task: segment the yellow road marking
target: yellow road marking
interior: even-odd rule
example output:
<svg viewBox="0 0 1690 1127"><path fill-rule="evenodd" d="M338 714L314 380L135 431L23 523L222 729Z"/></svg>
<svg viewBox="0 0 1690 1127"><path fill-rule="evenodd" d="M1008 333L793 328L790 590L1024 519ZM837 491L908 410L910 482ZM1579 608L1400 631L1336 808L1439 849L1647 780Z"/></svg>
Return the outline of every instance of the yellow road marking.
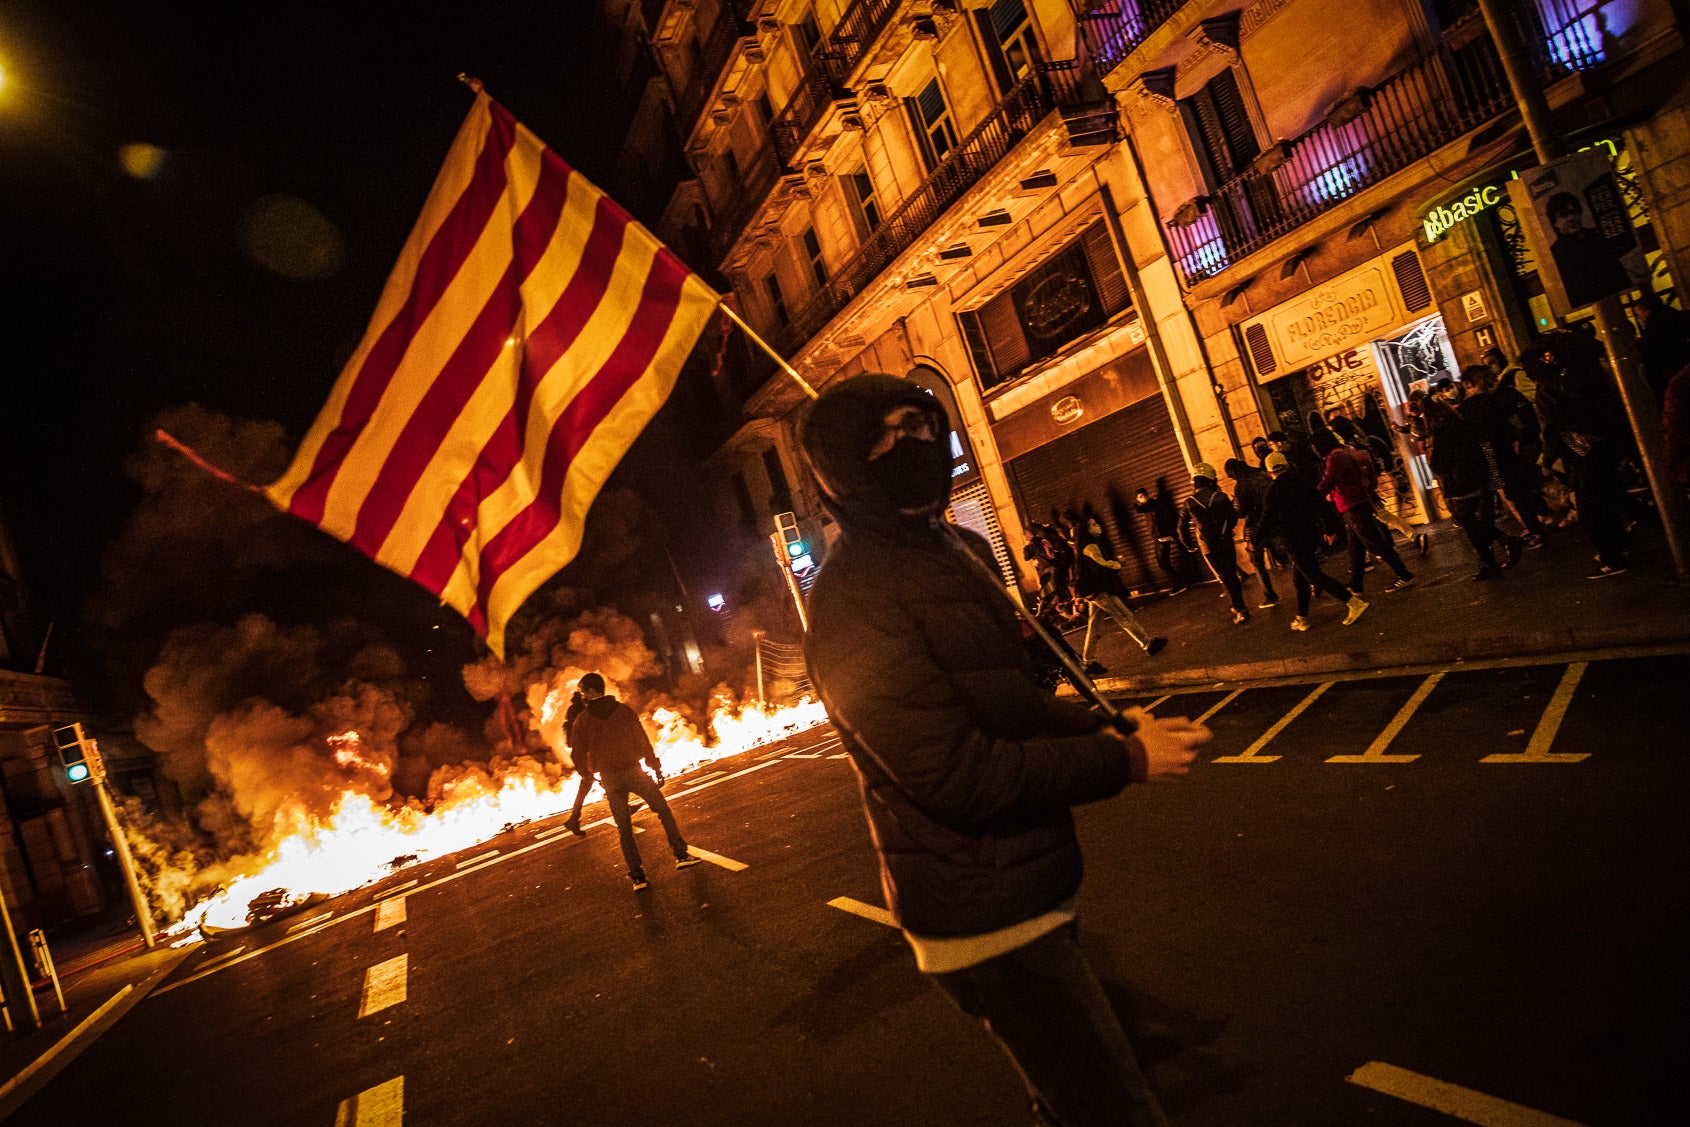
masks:
<svg viewBox="0 0 1690 1127"><path fill-rule="evenodd" d="M362 1018L405 1001L407 997L408 955L403 954L368 967L358 1017Z"/></svg>
<svg viewBox="0 0 1690 1127"><path fill-rule="evenodd" d="M1320 697L1335 682L1326 682L1319 685L1281 718L1243 752L1235 756L1218 757L1212 761L1218 763L1240 763L1253 762L1268 763L1278 761L1279 756L1263 756L1258 754L1274 738Z"/></svg>
<svg viewBox="0 0 1690 1127"><path fill-rule="evenodd" d="M1515 1103L1381 1062L1369 1062L1347 1077L1347 1081L1486 1127L1582 1127L1577 1122L1532 1109Z"/></svg>
<svg viewBox="0 0 1690 1127"><path fill-rule="evenodd" d="M689 846L690 854L730 871L742 871L748 868L747 864L720 855L695 846Z"/></svg>
<svg viewBox="0 0 1690 1127"><path fill-rule="evenodd" d="M1579 683L1588 666L1588 662L1572 662L1566 669L1561 680L1531 737L1525 753L1498 753L1481 758L1480 763L1577 763L1589 757L1587 753L1550 753L1549 749L1557 734Z"/></svg>
<svg viewBox="0 0 1690 1127"><path fill-rule="evenodd" d="M378 932L406 921L407 915L405 897L402 896L384 900L379 903L375 916L374 931Z"/></svg>
<svg viewBox="0 0 1690 1127"><path fill-rule="evenodd" d="M403 1121L403 1076L399 1076L340 1102L334 1127L400 1127Z"/></svg>
<svg viewBox="0 0 1690 1127"><path fill-rule="evenodd" d="M1385 750L1408 723L1413 715L1445 675L1441 671L1428 676L1405 703L1387 726L1361 755L1341 755L1329 757L1325 762L1332 763L1405 763L1417 759L1419 755L1384 755Z"/></svg>
<svg viewBox="0 0 1690 1127"><path fill-rule="evenodd" d="M1243 693L1244 689L1237 689L1228 694L1221 700L1196 718L1196 723L1203 723Z"/></svg>
<svg viewBox="0 0 1690 1127"><path fill-rule="evenodd" d="M896 928L897 925L890 913L883 908L846 897L839 897L828 901L827 905L889 927Z"/></svg>

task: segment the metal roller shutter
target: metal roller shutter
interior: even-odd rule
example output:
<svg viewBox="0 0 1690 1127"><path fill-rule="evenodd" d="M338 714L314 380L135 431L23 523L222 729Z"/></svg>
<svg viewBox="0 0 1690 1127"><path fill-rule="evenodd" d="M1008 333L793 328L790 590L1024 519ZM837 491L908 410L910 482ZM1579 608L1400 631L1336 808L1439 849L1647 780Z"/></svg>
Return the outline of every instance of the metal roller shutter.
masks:
<svg viewBox="0 0 1690 1127"><path fill-rule="evenodd" d="M977 533L989 543L1007 587L1017 586L1017 575L1010 551L996 517L989 492L983 482L977 481L958 488L952 494L948 516L953 522Z"/></svg>
<svg viewBox="0 0 1690 1127"><path fill-rule="evenodd" d="M1097 516L1123 566L1122 577L1128 588L1143 590L1159 586L1155 566L1154 535L1149 519L1133 510L1134 495L1141 486L1154 494L1158 479L1163 479L1177 502L1190 494L1190 479L1164 399L1154 395L1040 447L1008 463L1022 518L1043 522L1066 509Z"/></svg>

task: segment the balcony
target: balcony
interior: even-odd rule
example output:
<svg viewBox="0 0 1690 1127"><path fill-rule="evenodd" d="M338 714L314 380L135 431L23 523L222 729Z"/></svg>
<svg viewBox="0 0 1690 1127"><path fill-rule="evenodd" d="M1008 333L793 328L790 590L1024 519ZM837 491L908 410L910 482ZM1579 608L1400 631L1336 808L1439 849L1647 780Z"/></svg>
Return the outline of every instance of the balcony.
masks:
<svg viewBox="0 0 1690 1127"><path fill-rule="evenodd" d="M1103 4L1079 16L1079 24L1086 51L1100 76L1107 75L1185 4L1187 0L1106 0Z"/></svg>
<svg viewBox="0 0 1690 1127"><path fill-rule="evenodd" d="M818 47L815 55L822 71L841 89L845 86L858 62L884 30L903 0L855 0Z"/></svg>
<svg viewBox="0 0 1690 1127"><path fill-rule="evenodd" d="M835 102L850 100L850 95L824 72L816 71L808 74L789 99L782 111L770 124L770 136L780 163L785 167L792 168L815 126Z"/></svg>
<svg viewBox="0 0 1690 1127"><path fill-rule="evenodd" d="M750 164L741 170L740 189L736 192L731 208L717 215L711 225L711 246L714 262L720 263L737 241L749 222L761 211L781 171L770 148L766 146L759 150Z"/></svg>
<svg viewBox="0 0 1690 1127"><path fill-rule="evenodd" d="M784 355L792 355L904 252L955 202L1039 124L1056 105L1050 81L1041 73L1028 76L1008 92L1001 103L933 169L924 182L862 242L853 258L807 304L800 308L772 342Z"/></svg>
<svg viewBox="0 0 1690 1127"><path fill-rule="evenodd" d="M1461 50L1449 50L1411 65L1375 88L1358 90L1338 104L1323 123L1293 141L1282 142L1263 152L1248 170L1182 207L1168 225L1174 255L1187 288L1221 271L1335 205L1420 160L1509 108L1514 100L1490 38L1480 37Z"/></svg>

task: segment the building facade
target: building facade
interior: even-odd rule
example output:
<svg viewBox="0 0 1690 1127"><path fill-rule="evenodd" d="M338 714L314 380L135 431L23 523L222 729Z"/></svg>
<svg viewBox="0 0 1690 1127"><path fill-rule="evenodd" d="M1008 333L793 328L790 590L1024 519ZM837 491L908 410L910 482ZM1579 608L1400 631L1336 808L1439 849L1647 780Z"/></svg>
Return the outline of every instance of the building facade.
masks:
<svg viewBox="0 0 1690 1127"><path fill-rule="evenodd" d="M862 370L904 375L945 398L957 420L955 517L992 540L1007 578L1018 578L1023 527L1062 512L1095 515L1109 532L1134 587L1154 586L1150 529L1130 501L1139 488L1188 492L1190 465L1235 457L1254 436L1335 412L1399 423L1410 390L1476 361L1491 346L1515 356L1535 332L1556 324L1506 196L1506 180L1535 162L1484 13L1467 0L969 0L650 0L628 11L652 58L654 111L668 114L687 167L658 220L658 233L727 290L745 317L818 388ZM1681 100L1684 46L1678 9L1666 0L1505 0L1502 6L1571 146L1608 151L1628 193L1632 225L1670 302L1684 223L1682 170L1690 145ZM719 377L743 422L719 449L724 519L762 523L788 505L813 532L826 533L794 453L799 388L754 354ZM1416 521L1436 517L1439 503L1422 458L1399 437L1408 486L1385 500Z"/></svg>

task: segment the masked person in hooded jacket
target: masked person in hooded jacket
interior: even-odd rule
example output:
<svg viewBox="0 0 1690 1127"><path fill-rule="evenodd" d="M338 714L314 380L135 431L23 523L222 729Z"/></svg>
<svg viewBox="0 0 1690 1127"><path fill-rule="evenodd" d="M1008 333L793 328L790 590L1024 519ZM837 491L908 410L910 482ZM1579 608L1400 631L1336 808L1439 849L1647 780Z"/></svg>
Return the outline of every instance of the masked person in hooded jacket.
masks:
<svg viewBox="0 0 1690 1127"><path fill-rule="evenodd" d="M1082 858L1069 807L1111 797L1130 783L1182 775L1209 732L1199 724L1135 713L1136 733L1123 736L1085 706L1056 699L1039 685L1008 594L981 561L985 543L943 521L950 488L949 422L942 408L917 386L888 375L862 375L836 384L814 404L802 427L803 452L841 531L809 596L808 668L857 772L888 908L914 950L918 968L965 1012L983 1021L1015 1063L1045 1121L1062 1125L1166 1123L1115 1014L1077 941L1074 909Z"/></svg>

